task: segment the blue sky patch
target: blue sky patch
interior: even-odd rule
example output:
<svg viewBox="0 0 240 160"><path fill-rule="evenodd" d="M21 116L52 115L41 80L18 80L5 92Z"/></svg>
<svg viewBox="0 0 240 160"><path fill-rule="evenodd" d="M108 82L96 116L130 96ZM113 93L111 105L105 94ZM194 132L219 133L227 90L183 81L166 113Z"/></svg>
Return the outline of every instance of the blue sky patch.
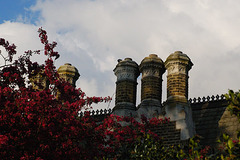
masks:
<svg viewBox="0 0 240 160"><path fill-rule="evenodd" d="M36 0L0 0L0 23L4 23L4 21L21 21L29 23L34 23L35 20L34 19L38 17L38 13L34 13L29 10L29 8L35 4L36 4Z"/></svg>

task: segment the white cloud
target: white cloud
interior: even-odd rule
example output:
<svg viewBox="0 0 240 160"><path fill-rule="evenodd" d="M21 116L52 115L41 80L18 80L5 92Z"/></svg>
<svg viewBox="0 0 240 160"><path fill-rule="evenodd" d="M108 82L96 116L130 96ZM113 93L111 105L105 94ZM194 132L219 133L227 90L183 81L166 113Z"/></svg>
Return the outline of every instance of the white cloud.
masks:
<svg viewBox="0 0 240 160"><path fill-rule="evenodd" d="M38 31L37 33L38 28L37 26L28 24L22 24L24 23L6 21L2 24L0 24L0 37L3 38L8 41L12 44L13 43L17 46L16 51L17 49L17 54L15 57L15 59L20 55L24 53L25 51L30 50L35 50L42 49L43 47L40 43L40 41L38 37ZM42 62L43 62L44 58L39 56L37 56L33 59L34 61L38 60ZM0 61L1 65L3 63L3 59L1 59ZM2 52L4 52L4 50L5 49L1 48Z"/></svg>
<svg viewBox="0 0 240 160"><path fill-rule="evenodd" d="M190 97L203 96L219 94L227 92L228 87L237 91L240 87L239 83L240 75L238 71L240 67L240 34L239 30L240 24L240 11L238 8L240 2L232 0L227 1L219 0L185 0L180 2L176 0L169 1L163 0L154 0L150 1L144 0L119 0L115 1L105 0L98 1L80 0L38 0L37 4L31 8L33 12L39 12L40 17L36 20L36 24L47 30L51 39L58 42L58 51L62 54L57 66L69 62L78 68L82 78L85 80L84 86L86 90L92 91L92 94L99 96L111 95L115 89L115 77L112 71L117 63L116 59L130 57L138 63L145 57L152 53L157 53L164 61L169 54L177 50L180 50L187 54L193 61L194 65L190 73ZM30 32L26 29L22 33L26 33L21 45L29 45L28 38L37 37L36 33ZM8 28L6 32L13 32L13 38L17 33L18 28ZM37 28L33 25L25 25L26 28ZM164 90L163 99L166 99L166 91ZM0 27L11 24L0 24ZM167 77L165 73L162 77ZM165 81L162 85L166 85Z"/></svg>

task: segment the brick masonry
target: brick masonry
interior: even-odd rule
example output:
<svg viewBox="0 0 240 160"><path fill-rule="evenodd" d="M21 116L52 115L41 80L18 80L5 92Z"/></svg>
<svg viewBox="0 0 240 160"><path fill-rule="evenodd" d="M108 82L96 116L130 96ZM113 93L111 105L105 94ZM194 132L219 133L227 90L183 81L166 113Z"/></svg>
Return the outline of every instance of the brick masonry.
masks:
<svg viewBox="0 0 240 160"><path fill-rule="evenodd" d="M155 77L146 77L142 79L141 84L141 100L147 99L150 98L156 99L160 101L161 103L162 91L162 79Z"/></svg>
<svg viewBox="0 0 240 160"><path fill-rule="evenodd" d="M240 130L240 124L236 116L231 115L227 108L228 104L226 100L222 99L218 100L212 100L200 102L191 102L193 120L195 124L196 134L201 137L201 144L205 146L208 145L216 148L218 144L217 141L223 133L227 133L229 135L234 139L238 138L237 137L237 131ZM180 140L180 134L181 130L176 128L176 121L171 121L168 123L162 124L155 128L150 129L161 137L163 137L163 141L164 145L170 145L182 143L186 142ZM105 116L109 115L109 113L105 113L97 116L101 120L103 120Z"/></svg>
<svg viewBox="0 0 240 160"><path fill-rule="evenodd" d="M34 76L31 77L30 80L34 90L38 90L40 91L45 89L49 87L49 81L46 76L44 72L42 71L39 72L39 73Z"/></svg>
<svg viewBox="0 0 240 160"><path fill-rule="evenodd" d="M180 138L180 129L176 129L176 121L171 121L167 123L164 123L155 128L153 128L150 130L157 134L161 137L163 138L163 144L168 146L173 145L177 145L181 143Z"/></svg>
<svg viewBox="0 0 240 160"><path fill-rule="evenodd" d="M144 58L141 62L139 69L142 74L141 85L141 100L142 104L146 102L143 100L147 100L152 99L159 101L159 103L161 103L162 95L162 76L165 71L164 63L163 62L161 58L160 58L155 54L150 54L149 56Z"/></svg>
<svg viewBox="0 0 240 160"><path fill-rule="evenodd" d="M148 119L157 114L162 117L170 117L171 123L163 124L151 130L162 137L165 145L172 145L181 143L194 135L193 130L196 130L196 134L202 137L201 143L204 145L210 145L214 147L217 145L216 140L224 133L229 134L232 138L236 138L236 131L240 129L240 125L236 117L232 116L227 109L227 101L223 99L205 98L201 101L193 101L193 103L188 103L188 72L193 65L189 57L185 54L179 51L177 51L170 55L167 59L164 64L160 58L153 54L149 55L149 57L145 57L141 63L140 66L130 58L127 58L123 60L119 60L114 72L117 77L116 88L116 103L112 113L114 114L129 115L123 112L130 109L133 116L141 116L142 113L146 113L149 115ZM162 88L162 75L165 71L166 68L168 72L167 79L167 99L166 103L161 104ZM142 74L141 89L141 102L140 107L136 108L136 90L137 82L136 80L139 75L139 70ZM159 105L153 105L152 100L159 101ZM115 107L122 111L114 112ZM151 111L155 114L149 114ZM143 100L145 100L144 106L143 104ZM125 107L129 104L129 108Z"/></svg>
<svg viewBox="0 0 240 160"><path fill-rule="evenodd" d="M183 96L187 98L188 98L188 76L184 74L172 74L167 76L167 97L179 95L179 96Z"/></svg>
<svg viewBox="0 0 240 160"><path fill-rule="evenodd" d="M135 62L130 58L126 58L123 60L118 60L118 64L116 66L114 70L113 70L117 78L116 85L116 92L115 101L114 114L125 116L129 115L129 112L125 110L130 110L135 111L136 109L136 101L137 81L137 77L138 77L140 73L139 72L138 64Z"/></svg>
<svg viewBox="0 0 240 160"><path fill-rule="evenodd" d="M190 58L185 54L180 51L177 51L169 55L164 64L168 72L167 77L167 94L168 102L173 102L171 101L187 103L188 97L188 73L191 68L193 65Z"/></svg>
<svg viewBox="0 0 240 160"><path fill-rule="evenodd" d="M116 104L120 102L129 102L134 104L135 106L136 104L136 87L137 83L136 82L128 81L118 81L120 82L116 82L116 97L115 102Z"/></svg>

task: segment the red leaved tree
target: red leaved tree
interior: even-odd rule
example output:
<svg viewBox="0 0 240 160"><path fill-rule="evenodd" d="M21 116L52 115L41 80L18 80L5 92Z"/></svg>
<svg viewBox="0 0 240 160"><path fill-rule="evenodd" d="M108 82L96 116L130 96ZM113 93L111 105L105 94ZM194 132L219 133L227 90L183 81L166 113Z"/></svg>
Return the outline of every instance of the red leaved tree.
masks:
<svg viewBox="0 0 240 160"><path fill-rule="evenodd" d="M49 43L47 37L46 31L39 29L39 36L44 47L44 54L48 57L44 65L40 65L36 62L33 63L30 59L31 55L34 53L40 54L40 51L28 51L17 60L10 65L4 65L0 71L0 136L0 148L1 158L6 159L30 159L34 158L49 159L63 159L67 158L72 159L81 156L85 157L98 156L97 148L96 145L103 140L102 138L97 136L94 129L97 124L93 121L89 122L89 118L84 117L80 120L78 116L79 111L87 104L94 102L98 102L107 100L107 98L93 98L85 97L85 95L79 88L78 90L71 86L70 84L59 78L53 63L60 55L54 51L56 43ZM44 71L43 75L47 78L52 87L41 90L34 90L30 83L30 79L42 70ZM10 45L8 41L0 38L0 45L4 47L8 54L8 59L6 58L3 60L12 62L13 55L16 54L15 45ZM61 92L58 97L54 96L53 91ZM93 151L91 155L87 154L88 149ZM88 135L94 135L91 137Z"/></svg>
<svg viewBox="0 0 240 160"><path fill-rule="evenodd" d="M54 49L58 43L55 42L49 43L46 31L40 28L39 35L41 42L44 46L44 53L46 57L45 64L40 65L36 62L31 61L32 54L40 54L41 50L35 51L27 51L12 63L13 57L16 53L16 46L1 38L0 41L0 46L4 47L9 56L3 57L5 61L5 65L1 66L0 73L0 159L89 159L105 157L121 157L126 152L127 146L132 146L138 137L150 132L146 129L146 125L152 124L143 119L145 123L139 123L132 118L114 116L110 116L100 123L95 122L94 118L86 114L81 118L78 113L85 107L98 102L108 101L111 98L91 97L86 97L85 93L80 89L76 89L67 82L59 78L54 65L54 60L58 58L59 54ZM50 86L39 90L34 89L29 80L38 74L44 76L49 82ZM124 127L118 122L126 120L129 125ZM6 61L12 62L7 66ZM38 84L40 88L42 84ZM156 120L154 123L158 123Z"/></svg>

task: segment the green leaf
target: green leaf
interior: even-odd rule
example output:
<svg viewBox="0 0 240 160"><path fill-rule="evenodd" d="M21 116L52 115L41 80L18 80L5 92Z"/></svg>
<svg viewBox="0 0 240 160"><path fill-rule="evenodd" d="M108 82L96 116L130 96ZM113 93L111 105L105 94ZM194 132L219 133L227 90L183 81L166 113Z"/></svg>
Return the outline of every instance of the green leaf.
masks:
<svg viewBox="0 0 240 160"><path fill-rule="evenodd" d="M223 154L221 154L221 160L224 160Z"/></svg>
<svg viewBox="0 0 240 160"><path fill-rule="evenodd" d="M232 99L234 96L234 91L233 90L229 90L229 94Z"/></svg>
<svg viewBox="0 0 240 160"><path fill-rule="evenodd" d="M193 145L194 141L191 137L190 142L191 145L192 143Z"/></svg>
<svg viewBox="0 0 240 160"><path fill-rule="evenodd" d="M147 139L150 139L150 135L148 133L147 135Z"/></svg>
<svg viewBox="0 0 240 160"><path fill-rule="evenodd" d="M229 139L228 142L228 146L231 150L234 146L234 145L231 139Z"/></svg>
<svg viewBox="0 0 240 160"><path fill-rule="evenodd" d="M225 134L223 134L223 138L226 142L229 138L229 136Z"/></svg>
<svg viewBox="0 0 240 160"><path fill-rule="evenodd" d="M224 95L226 99L227 100L231 99L230 98L228 94L224 94Z"/></svg>

